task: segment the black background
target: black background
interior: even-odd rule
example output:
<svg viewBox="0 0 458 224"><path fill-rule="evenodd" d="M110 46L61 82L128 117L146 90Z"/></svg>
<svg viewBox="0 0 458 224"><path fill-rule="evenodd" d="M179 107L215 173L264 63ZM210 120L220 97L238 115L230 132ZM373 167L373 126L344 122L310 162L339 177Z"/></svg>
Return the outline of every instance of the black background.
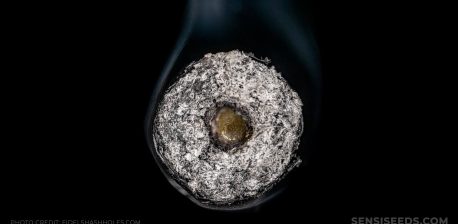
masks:
<svg viewBox="0 0 458 224"><path fill-rule="evenodd" d="M8 155L5 163L6 179L6 213L8 218L19 219L42 218L110 218L139 219L146 223L162 218L197 220L216 222L236 219L265 221L275 217L292 217L315 223L351 223L351 216L450 216L451 185L452 173L448 146L441 140L446 137L440 132L438 114L441 109L441 98L435 95L443 89L440 83L432 74L427 52L429 47L422 40L423 28L434 25L414 11L395 3L372 3L312 1L304 11L311 11L315 34L320 51L323 85L322 112L316 140L317 149L309 163L293 173L288 189L277 198L254 209L237 212L211 211L198 207L170 186L155 163L144 137L144 121L154 84L175 43L183 22L184 2L137 5L132 4L78 5L21 6L9 20L17 22L11 34L15 42L10 58L15 60L10 82L6 82L8 108L12 116L7 118L9 138ZM299 9L305 4L295 3Z"/></svg>

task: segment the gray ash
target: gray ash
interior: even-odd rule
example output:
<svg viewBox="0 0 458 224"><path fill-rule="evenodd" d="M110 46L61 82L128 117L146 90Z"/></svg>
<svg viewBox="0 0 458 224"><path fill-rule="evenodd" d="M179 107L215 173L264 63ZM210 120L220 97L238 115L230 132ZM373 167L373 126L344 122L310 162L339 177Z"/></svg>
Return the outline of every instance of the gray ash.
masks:
<svg viewBox="0 0 458 224"><path fill-rule="evenodd" d="M274 185L301 161L296 152L302 132L302 102L298 95L274 68L257 61L245 53L238 50L205 55L202 59L189 65L181 78L166 91L156 113L153 124L153 139L159 157L167 167L170 174L192 195L198 200L213 204L224 205L259 197ZM222 150L212 139L208 114L217 109L222 103L234 105L242 109L250 124L250 137L242 144L235 145L232 150Z"/></svg>

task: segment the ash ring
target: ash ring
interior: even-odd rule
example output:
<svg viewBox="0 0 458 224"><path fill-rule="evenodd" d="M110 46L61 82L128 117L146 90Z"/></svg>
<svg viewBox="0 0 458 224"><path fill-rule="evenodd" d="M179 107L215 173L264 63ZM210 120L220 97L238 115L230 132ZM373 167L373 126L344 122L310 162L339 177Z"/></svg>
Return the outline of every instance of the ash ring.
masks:
<svg viewBox="0 0 458 224"><path fill-rule="evenodd" d="M191 63L178 80L167 89L158 107L152 123L152 137L159 159L165 165L166 170L181 187L196 200L206 205L229 206L257 199L279 182L289 171L300 163L297 151L303 127L302 102L299 96L273 67L269 67L241 51L233 51L208 54L198 61ZM222 107L229 108L218 127L227 131L230 140L229 144L219 144L215 136L213 119Z"/></svg>

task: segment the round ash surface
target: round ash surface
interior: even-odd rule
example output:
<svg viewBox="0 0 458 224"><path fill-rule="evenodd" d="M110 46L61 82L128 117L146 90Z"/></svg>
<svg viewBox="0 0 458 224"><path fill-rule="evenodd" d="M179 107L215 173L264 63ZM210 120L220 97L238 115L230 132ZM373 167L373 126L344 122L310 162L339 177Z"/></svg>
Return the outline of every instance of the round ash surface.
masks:
<svg viewBox="0 0 458 224"><path fill-rule="evenodd" d="M232 51L205 55L202 59L189 65L180 78L166 91L158 108L153 124L153 138L158 155L172 176L185 189L197 199L216 204L228 204L239 201L257 198L269 189L294 167L300 163L300 159L296 154L302 129L302 102L298 95L273 67L269 67L243 52L236 50ZM243 143L235 144L228 150L222 148L212 136L211 123L216 111L223 106L229 106L246 118L250 126L250 135Z"/></svg>

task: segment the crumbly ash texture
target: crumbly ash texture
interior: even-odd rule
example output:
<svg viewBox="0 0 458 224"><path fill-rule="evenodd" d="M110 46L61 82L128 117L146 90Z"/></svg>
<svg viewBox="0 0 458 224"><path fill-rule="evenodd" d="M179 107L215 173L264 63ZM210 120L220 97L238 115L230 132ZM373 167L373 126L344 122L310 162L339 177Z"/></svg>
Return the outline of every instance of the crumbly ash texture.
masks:
<svg viewBox="0 0 458 224"><path fill-rule="evenodd" d="M183 76L167 90L158 108L153 127L153 139L160 158L174 178L197 199L216 204L229 204L239 201L257 198L270 188L301 161L296 152L302 132L302 102L298 95L273 67L269 67L243 52L233 51L205 55L202 59L189 65L185 70ZM252 129L252 134L247 142L231 150L221 150L211 137L209 111L214 111L220 104L230 104L243 109L249 118Z"/></svg>

